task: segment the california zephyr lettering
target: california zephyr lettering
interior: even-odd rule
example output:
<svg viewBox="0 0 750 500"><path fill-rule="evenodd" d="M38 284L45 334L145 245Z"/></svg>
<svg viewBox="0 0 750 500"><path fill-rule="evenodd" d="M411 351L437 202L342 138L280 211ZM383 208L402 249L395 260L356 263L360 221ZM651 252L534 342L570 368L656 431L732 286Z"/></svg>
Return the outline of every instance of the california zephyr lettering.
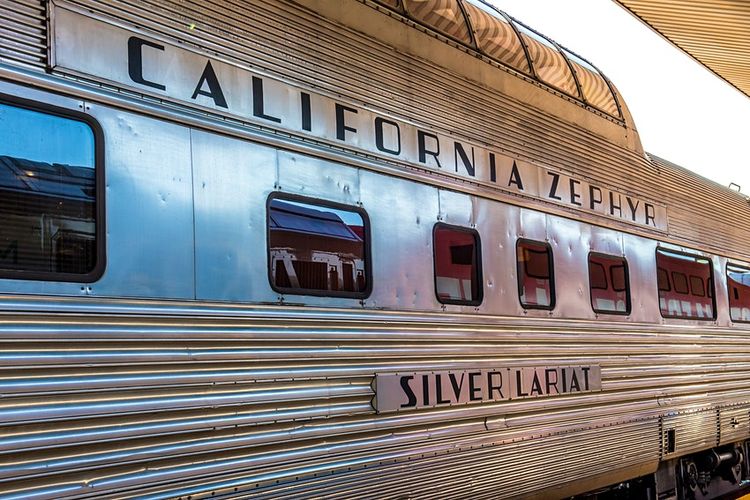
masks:
<svg viewBox="0 0 750 500"><path fill-rule="evenodd" d="M451 371L417 372L377 374L375 380L375 406L378 412L402 411L412 409L492 402L514 399L592 392L601 390L601 370L598 365L582 366L521 367Z"/></svg>
<svg viewBox="0 0 750 500"><path fill-rule="evenodd" d="M170 99L268 127L285 130L443 173L454 177L467 178L505 192L524 195L566 207L660 230L667 230L667 210L665 206L563 174L554 169L515 159L483 145L437 132L330 97L305 91L287 83L170 43L149 37L54 5L55 17L53 64L56 72L85 75L134 89L142 93Z"/></svg>

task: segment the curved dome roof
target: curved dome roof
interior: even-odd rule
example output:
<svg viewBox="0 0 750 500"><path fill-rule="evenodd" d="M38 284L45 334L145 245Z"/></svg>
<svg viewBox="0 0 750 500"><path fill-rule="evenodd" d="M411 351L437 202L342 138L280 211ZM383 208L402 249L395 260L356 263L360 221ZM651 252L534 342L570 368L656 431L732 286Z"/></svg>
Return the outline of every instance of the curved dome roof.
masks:
<svg viewBox="0 0 750 500"><path fill-rule="evenodd" d="M413 21L436 31L454 41L478 51L489 58L619 120L624 120L622 108L612 85L594 65L496 8L480 0L374 0L379 3L404 15Z"/></svg>

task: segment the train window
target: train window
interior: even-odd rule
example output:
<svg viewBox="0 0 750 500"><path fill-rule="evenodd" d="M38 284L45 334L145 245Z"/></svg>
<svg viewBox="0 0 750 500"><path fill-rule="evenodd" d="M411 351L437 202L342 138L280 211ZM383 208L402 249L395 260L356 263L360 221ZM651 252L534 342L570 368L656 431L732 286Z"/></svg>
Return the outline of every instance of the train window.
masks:
<svg viewBox="0 0 750 500"><path fill-rule="evenodd" d="M727 264L726 272L727 274L727 283L729 299L730 312L731 320L739 322L750 322L750 269L732 264Z"/></svg>
<svg viewBox="0 0 750 500"><path fill-rule="evenodd" d="M591 302L593 310L598 313L617 314L630 314L630 299L627 264L626 260L621 257L592 253L589 256L589 269Z"/></svg>
<svg viewBox="0 0 750 500"><path fill-rule="evenodd" d="M434 29L439 32L465 44L471 45L472 41L468 25L461 8L457 0L404 0L404 5L408 13L413 16L415 20L420 22Z"/></svg>
<svg viewBox="0 0 750 500"><path fill-rule="evenodd" d="M532 74L526 54L518 36L508 21L497 11L488 5L478 1L472 3L465 1L464 5L477 41L478 48L490 56L509 66L526 74Z"/></svg>
<svg viewBox="0 0 750 500"><path fill-rule="evenodd" d="M0 188L0 276L8 278L85 282L92 282L100 277L104 266L102 219L99 215L102 200L98 199L103 155L100 128L90 117L84 114L13 99L0 99Z"/></svg>
<svg viewBox="0 0 750 500"><path fill-rule="evenodd" d="M659 298L660 310L663 317L711 320L715 318L715 304L713 298L711 271L711 261L704 257L690 255L657 248L656 255L656 261L659 285Z"/></svg>
<svg viewBox="0 0 750 500"><path fill-rule="evenodd" d="M608 84L601 74L591 64L572 53L566 50L562 49L562 51L570 62L573 67L580 84L586 102L613 116L619 116L619 110L613 94Z"/></svg>
<svg viewBox="0 0 750 500"><path fill-rule="evenodd" d="M528 49L533 68L537 76L544 82L572 96L580 98L577 86L569 65L566 60L553 43L541 35L519 23L515 21L515 25Z"/></svg>
<svg viewBox="0 0 750 500"><path fill-rule="evenodd" d="M540 242L525 240L519 240L517 244L517 265L519 296L521 304L524 308L553 309L555 302L552 251L548 244Z"/></svg>
<svg viewBox="0 0 750 500"><path fill-rule="evenodd" d="M477 232L467 228L437 224L433 231L435 287L437 298L441 303L465 305L477 305L481 303L483 294L480 268L481 258L479 236Z"/></svg>
<svg viewBox="0 0 750 500"><path fill-rule="evenodd" d="M268 224L269 272L272 288L281 293L363 298L369 295L370 286L369 249L369 227L365 212L357 208L295 197L270 197L268 205L267 218Z"/></svg>

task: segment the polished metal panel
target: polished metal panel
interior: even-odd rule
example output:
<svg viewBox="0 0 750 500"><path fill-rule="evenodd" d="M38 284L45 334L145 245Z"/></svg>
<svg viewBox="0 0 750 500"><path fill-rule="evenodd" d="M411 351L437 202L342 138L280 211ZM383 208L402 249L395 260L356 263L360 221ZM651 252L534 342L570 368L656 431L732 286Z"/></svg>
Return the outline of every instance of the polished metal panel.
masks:
<svg viewBox="0 0 750 500"><path fill-rule="evenodd" d="M364 303L369 307L385 307L399 309L434 310L440 307L436 297L433 273L433 226L438 222L439 206L437 189L426 185L401 180L361 170L360 174L362 207L366 210L371 223L373 278L373 293Z"/></svg>
<svg viewBox="0 0 750 500"><path fill-rule="evenodd" d="M750 406L740 406L723 408L719 410L720 416L719 445L724 445L738 442L750 438Z"/></svg>
<svg viewBox="0 0 750 500"><path fill-rule="evenodd" d="M268 280L266 234L266 200L277 184L277 150L244 141L240 141L207 132L191 130L191 141L194 178L195 256L196 298L203 300L254 301L275 301L279 295L271 290Z"/></svg>
<svg viewBox="0 0 750 500"><path fill-rule="evenodd" d="M91 112L103 125L107 151L108 271L89 288L76 283L0 281L0 423L0 493L25 498L225 496L393 497L500 498L569 496L657 470L667 429L676 428L677 455L743 439L743 411L750 403L748 326L731 323L721 306L716 322L660 318L654 280L656 243L713 259L718 303L726 305L725 261L747 262L747 202L661 160L643 158L635 146L634 131L542 91L530 84L414 30L405 37L402 22L352 0L346 13L335 3L315 2L323 15L288 1L260 0L241 6L227 2L75 1L75 8L169 44L274 78L267 88L269 115L309 91L313 107L334 100L354 105L365 125L373 116L398 117L414 129L435 130L449 142L462 135L476 139L476 151L497 151L497 189L448 169L422 168L374 153L371 134L357 134L356 148L245 121L230 113L144 98L127 90L0 65L0 92ZM277 294L269 288L266 249L266 200L273 191L362 206L371 222L373 289L367 300ZM600 367L601 391L377 413L373 406L378 373L462 373L501 366L518 369L524 393L540 367ZM477 229L482 242L485 301L479 306L441 306L434 294L432 231L438 221ZM549 198L549 171L623 194L632 193L669 205L669 226L660 231L575 209ZM515 260L517 238L549 242L554 251L558 307L553 311L524 311L519 304ZM626 257L629 263L633 310L629 317L596 317L591 310L586 257L591 250ZM504 192L514 160L532 193ZM313 125L314 130L336 130L330 113ZM403 141L414 156L416 138Z"/></svg>

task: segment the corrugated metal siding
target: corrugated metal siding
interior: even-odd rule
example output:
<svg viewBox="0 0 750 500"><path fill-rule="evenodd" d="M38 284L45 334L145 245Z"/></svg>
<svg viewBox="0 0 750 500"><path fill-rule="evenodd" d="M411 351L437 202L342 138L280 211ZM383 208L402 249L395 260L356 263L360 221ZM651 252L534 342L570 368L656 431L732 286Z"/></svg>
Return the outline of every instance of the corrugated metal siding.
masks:
<svg viewBox="0 0 750 500"><path fill-rule="evenodd" d="M621 5L689 55L745 94L750 96L750 42L747 37L750 32L750 5L746 2L727 0L705 0L698 2L691 0L615 0Z"/></svg>
<svg viewBox="0 0 750 500"><path fill-rule="evenodd" d="M414 119L436 129L471 137L535 162L554 166L594 180L668 205L671 236L692 246L721 254L749 259L746 248L750 247L750 234L735 228L750 225L750 210L744 198L661 160L652 161L593 134L586 127L564 122L472 80L470 75L454 74L424 60L395 52L387 45L330 22L289 2L256 1L252 2L156 2L149 0L115 1L104 4L88 0L75 0L88 9L130 21L303 85L336 95L340 95L396 115ZM385 15L372 10L374 16ZM250 8L253 16L245 15Z"/></svg>
<svg viewBox="0 0 750 500"><path fill-rule="evenodd" d="M45 67L47 59L47 44L46 5L44 0L0 0L0 62L7 62L38 67Z"/></svg>
<svg viewBox="0 0 750 500"><path fill-rule="evenodd" d="M416 497L428 497L439 479L445 498L465 496L467 486L475 497L508 497L626 466L655 467L660 451L659 416L667 412L680 428L677 434L678 451L714 445L718 437L718 410L695 413L693 407L748 403L750 348L743 335L727 330L700 336L690 332L623 325L612 326L604 342L599 325L568 321L522 320L442 314L363 313L302 308L233 308L205 305L86 301L88 306L76 306L74 301L19 299L0 304L0 354L2 377L0 412L0 492L16 491L26 498L60 498L85 495L149 493L163 497L256 490L259 494L395 496L407 492ZM378 372L518 365L551 365L601 364L603 392L377 415L371 407L373 375ZM367 490L376 475L383 491Z"/></svg>

